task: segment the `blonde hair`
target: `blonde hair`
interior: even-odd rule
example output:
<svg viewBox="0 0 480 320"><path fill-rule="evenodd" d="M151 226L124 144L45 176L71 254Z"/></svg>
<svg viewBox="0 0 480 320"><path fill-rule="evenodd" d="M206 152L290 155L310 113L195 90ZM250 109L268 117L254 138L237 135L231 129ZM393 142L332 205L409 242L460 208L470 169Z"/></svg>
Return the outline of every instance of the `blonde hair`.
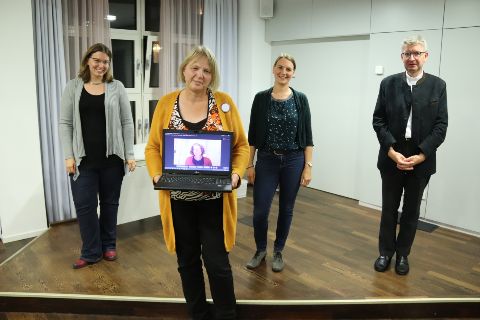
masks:
<svg viewBox="0 0 480 320"><path fill-rule="evenodd" d="M178 73L180 79L185 85L185 78L183 73L186 67L189 63L202 57L206 57L210 68L211 76L212 76L211 81L209 85L209 89L215 92L218 88L220 84L220 79L217 62L215 57L211 50L204 46L197 46L189 53L181 64L179 68Z"/></svg>
<svg viewBox="0 0 480 320"><path fill-rule="evenodd" d="M107 71L104 75L102 80L106 82L112 82L113 78L111 66L112 60L112 53L108 47L101 43L96 43L89 47L85 53L82 58L78 75L85 82L89 82L91 77L90 72L88 65L88 60L93 54L97 52L101 52L107 54L109 58L110 62Z"/></svg>
<svg viewBox="0 0 480 320"><path fill-rule="evenodd" d="M286 59L292 63L294 68L292 69L296 70L296 63L294 57L286 53L281 53L276 59L273 65L273 67L275 67L279 60L283 58Z"/></svg>
<svg viewBox="0 0 480 320"><path fill-rule="evenodd" d="M411 36L403 40L402 45L402 51L403 51L405 47L417 45L421 45L423 47L424 51L428 51L427 44L426 40L421 36L419 35L413 35L415 36Z"/></svg>

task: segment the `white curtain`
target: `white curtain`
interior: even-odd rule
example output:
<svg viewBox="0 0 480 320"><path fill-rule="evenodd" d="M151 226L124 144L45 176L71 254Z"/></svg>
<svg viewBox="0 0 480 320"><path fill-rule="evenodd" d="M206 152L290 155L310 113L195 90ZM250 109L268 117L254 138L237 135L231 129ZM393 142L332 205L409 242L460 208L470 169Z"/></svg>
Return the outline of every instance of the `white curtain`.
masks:
<svg viewBox="0 0 480 320"><path fill-rule="evenodd" d="M108 0L62 0L63 26L63 33L65 48L65 57L67 73L67 79L75 78L77 75L82 56L90 46L96 43L102 43L106 45L111 49L111 43L109 22L106 18L108 11Z"/></svg>
<svg viewBox="0 0 480 320"><path fill-rule="evenodd" d="M179 67L185 57L191 49L201 43L202 28L203 0L162 0L160 8L160 44L161 48L159 61L161 94L163 95L182 86L181 80L177 76Z"/></svg>
<svg viewBox="0 0 480 320"><path fill-rule="evenodd" d="M62 93L68 79L76 77L82 55L91 44L98 42L110 44L110 38L108 22L104 18L108 11L108 0L34 0L32 4L34 16L34 29L39 121L46 209L49 223L72 219L76 216L70 189L69 181L65 169L63 150L60 143L58 129L58 122L60 111L60 102Z"/></svg>
<svg viewBox="0 0 480 320"><path fill-rule="evenodd" d="M237 0L204 0L203 37L203 44L211 49L216 56L220 71L220 89L226 92L232 97L234 101L238 101L238 67L237 52L238 30L238 7Z"/></svg>
<svg viewBox="0 0 480 320"><path fill-rule="evenodd" d="M70 218L74 207L70 194L70 188L65 169L63 151L60 144L58 130L58 121L61 95L66 83L66 71L65 66L62 21L61 0L41 0L33 1L35 50L36 64L38 106L42 161L46 209L49 223Z"/></svg>

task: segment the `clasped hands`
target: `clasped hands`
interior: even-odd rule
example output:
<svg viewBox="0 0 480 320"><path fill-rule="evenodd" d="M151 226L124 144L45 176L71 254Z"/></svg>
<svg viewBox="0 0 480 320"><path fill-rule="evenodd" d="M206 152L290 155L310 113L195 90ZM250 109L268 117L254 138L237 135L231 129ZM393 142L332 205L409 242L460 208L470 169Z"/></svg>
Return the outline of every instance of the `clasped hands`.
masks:
<svg viewBox="0 0 480 320"><path fill-rule="evenodd" d="M400 153L395 151L391 146L387 155L396 163L397 169L405 171L409 171L413 170L415 166L421 163L425 160L425 154L421 153L417 155L413 155L409 157L405 157L404 155Z"/></svg>

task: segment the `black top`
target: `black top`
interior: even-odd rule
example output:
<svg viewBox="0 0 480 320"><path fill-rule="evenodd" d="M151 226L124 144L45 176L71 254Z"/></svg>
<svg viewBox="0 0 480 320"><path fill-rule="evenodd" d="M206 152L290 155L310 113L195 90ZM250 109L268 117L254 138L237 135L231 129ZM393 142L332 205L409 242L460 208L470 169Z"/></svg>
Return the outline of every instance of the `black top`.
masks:
<svg viewBox="0 0 480 320"><path fill-rule="evenodd" d="M182 118L182 121L186 127L190 130L193 130L198 131L202 130L205 125L207 121L208 117L206 117L206 118L196 123L194 123L187 121Z"/></svg>
<svg viewBox="0 0 480 320"><path fill-rule="evenodd" d="M198 131L202 130L206 123L208 119L208 106L207 109L207 117L202 120L196 123L193 123L185 120L181 114L180 109L179 94L176 101L176 102L178 109L178 111L183 123L189 130L193 130ZM209 96L209 102L210 100L210 94Z"/></svg>
<svg viewBox="0 0 480 320"><path fill-rule="evenodd" d="M122 159L115 155L111 155L107 159L106 154L106 127L105 106L104 102L105 94L97 95L93 95L89 93L83 88L80 98L79 105L82 133L86 157L82 157L81 168L100 168L118 165L123 165Z"/></svg>

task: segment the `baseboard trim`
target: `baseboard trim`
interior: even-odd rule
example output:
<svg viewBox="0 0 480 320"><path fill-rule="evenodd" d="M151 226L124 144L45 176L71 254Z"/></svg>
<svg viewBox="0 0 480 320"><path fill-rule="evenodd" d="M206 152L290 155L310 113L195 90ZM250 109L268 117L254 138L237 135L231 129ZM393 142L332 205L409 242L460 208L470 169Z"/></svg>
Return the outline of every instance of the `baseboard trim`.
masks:
<svg viewBox="0 0 480 320"><path fill-rule="evenodd" d="M356 318L368 319L389 318L394 314L397 319L434 318L475 318L480 317L480 298L390 298L386 299L363 299L329 300L237 300L238 319L295 319ZM161 315L167 317L187 318L185 300L180 298L162 298L86 295L14 293L4 292L0 295L0 312L60 313L157 317Z"/></svg>
<svg viewBox="0 0 480 320"><path fill-rule="evenodd" d="M6 243L25 239L37 237L39 236L48 230L48 228L41 228L43 229L39 229L32 231L24 233L11 235L6 236L2 234L0 237L3 243Z"/></svg>

